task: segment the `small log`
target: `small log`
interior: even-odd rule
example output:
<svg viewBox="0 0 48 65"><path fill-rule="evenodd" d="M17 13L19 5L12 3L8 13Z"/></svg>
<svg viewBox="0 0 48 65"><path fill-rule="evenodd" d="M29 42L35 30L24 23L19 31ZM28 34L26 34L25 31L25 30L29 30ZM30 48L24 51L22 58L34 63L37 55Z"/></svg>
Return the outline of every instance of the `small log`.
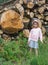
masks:
<svg viewBox="0 0 48 65"><path fill-rule="evenodd" d="M12 37L10 38L13 40L16 38Z"/></svg>
<svg viewBox="0 0 48 65"><path fill-rule="evenodd" d="M45 26L46 24L47 26L48 22L44 22Z"/></svg>
<svg viewBox="0 0 48 65"><path fill-rule="evenodd" d="M16 3L15 6L17 8L21 15L22 17L24 14L24 10L23 6L19 3Z"/></svg>
<svg viewBox="0 0 48 65"><path fill-rule="evenodd" d="M46 25L48 25L48 22L46 21L45 21L41 23L45 26Z"/></svg>
<svg viewBox="0 0 48 65"><path fill-rule="evenodd" d="M48 16L47 17L46 15L45 20L48 21Z"/></svg>
<svg viewBox="0 0 48 65"><path fill-rule="evenodd" d="M0 21L0 25L1 27L1 23Z"/></svg>
<svg viewBox="0 0 48 65"><path fill-rule="evenodd" d="M45 4L47 11L48 9L48 4Z"/></svg>
<svg viewBox="0 0 48 65"><path fill-rule="evenodd" d="M3 34L2 37L6 42L11 40L11 37L9 35Z"/></svg>
<svg viewBox="0 0 48 65"><path fill-rule="evenodd" d="M40 21L43 23L44 23L44 20L41 19Z"/></svg>
<svg viewBox="0 0 48 65"><path fill-rule="evenodd" d="M30 21L31 20L26 17L25 17L23 18L24 28L28 28L28 26Z"/></svg>
<svg viewBox="0 0 48 65"><path fill-rule="evenodd" d="M23 32L23 36L27 38L29 37L29 33L30 33L28 29L24 29Z"/></svg>
<svg viewBox="0 0 48 65"><path fill-rule="evenodd" d="M17 9L21 12L25 10L24 9L23 7L20 3L16 3L15 5Z"/></svg>
<svg viewBox="0 0 48 65"><path fill-rule="evenodd" d="M15 9L15 6L11 6L9 7L5 7L4 10L6 11L11 9Z"/></svg>
<svg viewBox="0 0 48 65"><path fill-rule="evenodd" d="M38 0L38 5L41 6L43 4L45 4L46 0Z"/></svg>
<svg viewBox="0 0 48 65"><path fill-rule="evenodd" d="M19 3L22 4L23 4L23 0L19 0Z"/></svg>
<svg viewBox="0 0 48 65"><path fill-rule="evenodd" d="M48 12L46 12L48 11L44 12L44 16L48 16Z"/></svg>
<svg viewBox="0 0 48 65"><path fill-rule="evenodd" d="M4 12L4 9L1 9L0 12L0 14Z"/></svg>
<svg viewBox="0 0 48 65"><path fill-rule="evenodd" d="M34 4L38 4L38 0L33 0Z"/></svg>
<svg viewBox="0 0 48 65"><path fill-rule="evenodd" d="M46 32L47 36L48 34L48 25L45 26Z"/></svg>
<svg viewBox="0 0 48 65"><path fill-rule="evenodd" d="M34 9L34 13L37 13L37 9Z"/></svg>
<svg viewBox="0 0 48 65"><path fill-rule="evenodd" d="M6 11L9 9L6 7L3 9Z"/></svg>
<svg viewBox="0 0 48 65"><path fill-rule="evenodd" d="M30 18L33 18L34 17L34 13L32 12L30 12Z"/></svg>
<svg viewBox="0 0 48 65"><path fill-rule="evenodd" d="M44 15L42 14L37 14L36 12L35 16L39 19L44 19Z"/></svg>
<svg viewBox="0 0 48 65"><path fill-rule="evenodd" d="M27 4L27 0L23 0L24 3Z"/></svg>
<svg viewBox="0 0 48 65"><path fill-rule="evenodd" d="M1 39L1 34L0 37Z"/></svg>
<svg viewBox="0 0 48 65"><path fill-rule="evenodd" d="M27 5L28 8L33 8L34 7L34 3L30 2L28 2Z"/></svg>
<svg viewBox="0 0 48 65"><path fill-rule="evenodd" d="M1 31L0 29L0 35L4 34L3 33L2 29Z"/></svg>
<svg viewBox="0 0 48 65"><path fill-rule="evenodd" d="M44 36L46 32L46 30L42 25L42 32Z"/></svg>
<svg viewBox="0 0 48 65"><path fill-rule="evenodd" d="M30 15L30 10L29 9L27 10L24 11L29 15Z"/></svg>
<svg viewBox="0 0 48 65"><path fill-rule="evenodd" d="M38 8L38 12L41 14L44 12L45 8L46 7L42 6Z"/></svg>

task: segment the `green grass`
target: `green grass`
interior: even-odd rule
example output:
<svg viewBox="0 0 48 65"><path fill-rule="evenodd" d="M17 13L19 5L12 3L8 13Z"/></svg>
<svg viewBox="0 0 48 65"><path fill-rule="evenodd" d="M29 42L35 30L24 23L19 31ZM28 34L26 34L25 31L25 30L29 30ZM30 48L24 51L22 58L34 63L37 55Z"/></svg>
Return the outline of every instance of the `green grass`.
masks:
<svg viewBox="0 0 48 65"><path fill-rule="evenodd" d="M44 40L44 41L43 45L39 40L39 53L38 57L36 56L34 52L31 52L30 54L29 48L27 43L27 39L23 37L22 36L21 34L20 36L17 40L11 41L9 41L5 42L1 37L0 40L0 65L48 65L48 38L47 36Z"/></svg>

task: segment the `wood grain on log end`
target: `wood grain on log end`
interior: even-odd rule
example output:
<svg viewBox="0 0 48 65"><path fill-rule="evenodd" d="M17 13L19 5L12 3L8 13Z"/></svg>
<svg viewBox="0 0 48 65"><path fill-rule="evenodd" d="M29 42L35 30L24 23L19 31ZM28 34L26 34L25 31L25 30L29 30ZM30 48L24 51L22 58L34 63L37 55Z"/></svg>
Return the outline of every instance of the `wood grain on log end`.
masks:
<svg viewBox="0 0 48 65"><path fill-rule="evenodd" d="M14 33L21 29L23 29L24 26L21 19L20 20L20 15L16 12L12 10L7 10L9 11L4 12L1 17L1 25L3 30L8 33Z"/></svg>
<svg viewBox="0 0 48 65"><path fill-rule="evenodd" d="M29 37L29 33L30 33L28 29L24 29L23 32L23 36L27 38Z"/></svg>

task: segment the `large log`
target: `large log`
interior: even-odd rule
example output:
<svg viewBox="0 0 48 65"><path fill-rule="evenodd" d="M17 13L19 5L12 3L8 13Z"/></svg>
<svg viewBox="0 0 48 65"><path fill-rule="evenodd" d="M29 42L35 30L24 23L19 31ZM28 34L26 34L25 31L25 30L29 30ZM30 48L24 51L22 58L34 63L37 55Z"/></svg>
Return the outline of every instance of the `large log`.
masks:
<svg viewBox="0 0 48 65"><path fill-rule="evenodd" d="M21 19L20 20L20 15L16 12L12 10L7 10L9 11L4 12L1 17L1 26L4 32L11 34L16 32L20 30L21 28L22 30L24 26Z"/></svg>

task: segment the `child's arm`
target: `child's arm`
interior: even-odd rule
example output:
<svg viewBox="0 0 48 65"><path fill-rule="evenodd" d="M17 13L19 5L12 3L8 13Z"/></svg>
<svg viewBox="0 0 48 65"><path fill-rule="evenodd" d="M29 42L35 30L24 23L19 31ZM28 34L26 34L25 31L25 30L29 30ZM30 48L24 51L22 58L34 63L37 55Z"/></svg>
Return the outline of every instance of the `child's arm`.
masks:
<svg viewBox="0 0 48 65"><path fill-rule="evenodd" d="M40 40L43 44L43 38L41 28L40 30L40 35L39 33L40 39Z"/></svg>
<svg viewBox="0 0 48 65"><path fill-rule="evenodd" d="M29 35L28 42L29 43L31 39L32 30L31 30Z"/></svg>

